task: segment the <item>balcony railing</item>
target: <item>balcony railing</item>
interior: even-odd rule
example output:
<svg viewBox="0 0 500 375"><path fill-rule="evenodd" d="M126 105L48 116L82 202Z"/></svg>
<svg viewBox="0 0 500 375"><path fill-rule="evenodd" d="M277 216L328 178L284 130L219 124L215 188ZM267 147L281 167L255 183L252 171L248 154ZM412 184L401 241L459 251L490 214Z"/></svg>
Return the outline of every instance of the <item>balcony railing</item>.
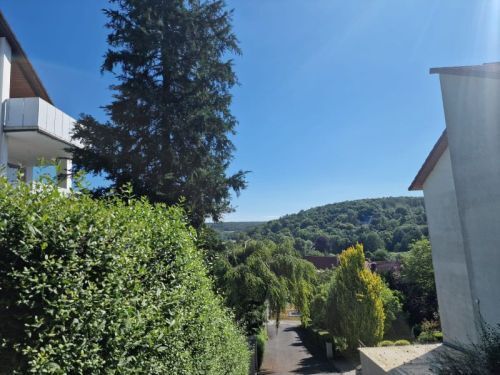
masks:
<svg viewBox="0 0 500 375"><path fill-rule="evenodd" d="M32 98L11 98L6 101L4 129L7 131L12 131L35 130L72 145L80 146L80 142L71 139L76 120L71 117L52 105L42 99L37 97Z"/></svg>

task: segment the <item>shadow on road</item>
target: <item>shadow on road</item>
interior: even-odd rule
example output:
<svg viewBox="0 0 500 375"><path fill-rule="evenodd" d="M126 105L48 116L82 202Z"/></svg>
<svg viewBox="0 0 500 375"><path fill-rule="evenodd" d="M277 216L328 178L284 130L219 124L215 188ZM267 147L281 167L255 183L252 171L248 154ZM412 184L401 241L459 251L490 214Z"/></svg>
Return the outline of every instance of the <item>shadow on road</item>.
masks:
<svg viewBox="0 0 500 375"><path fill-rule="evenodd" d="M328 362L319 362L315 357L311 357L304 359L299 362L299 367L293 371L293 373L300 374L314 374L331 373L337 370Z"/></svg>

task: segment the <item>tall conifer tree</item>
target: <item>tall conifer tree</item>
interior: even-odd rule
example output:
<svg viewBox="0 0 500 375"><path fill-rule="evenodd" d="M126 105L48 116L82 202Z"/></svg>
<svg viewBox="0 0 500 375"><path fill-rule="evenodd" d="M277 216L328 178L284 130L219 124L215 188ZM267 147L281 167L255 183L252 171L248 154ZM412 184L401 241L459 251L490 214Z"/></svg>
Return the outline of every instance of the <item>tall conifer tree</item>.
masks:
<svg viewBox="0 0 500 375"><path fill-rule="evenodd" d="M230 191L238 192L246 187L245 172L241 171L228 176L227 171L235 147L229 138L234 131L237 122L230 110L232 98L230 90L237 82L230 56L241 52L231 25L232 12L226 9L225 0L110 0L110 7L104 11L109 20L106 25L110 32L107 39L109 46L102 68L116 77L117 83L111 87L114 92L113 101L104 108L110 120L103 125L90 115L82 115L74 135L82 141L84 149L73 149L76 167L95 173L106 173L114 188L131 183L136 194L146 196L153 202L177 203L183 196L193 224L198 227L208 217L218 220L223 213L230 211Z"/></svg>

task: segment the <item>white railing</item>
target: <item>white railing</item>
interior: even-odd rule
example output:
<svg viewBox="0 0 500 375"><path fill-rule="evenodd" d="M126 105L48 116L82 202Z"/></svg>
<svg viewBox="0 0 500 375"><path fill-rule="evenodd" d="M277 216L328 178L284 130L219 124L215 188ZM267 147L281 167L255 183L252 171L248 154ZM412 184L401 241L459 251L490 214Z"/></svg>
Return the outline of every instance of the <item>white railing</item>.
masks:
<svg viewBox="0 0 500 375"><path fill-rule="evenodd" d="M40 131L48 135L74 145L80 146L80 142L72 140L71 136L76 122L72 117L40 98L36 97L30 98L11 98L6 101L4 126L5 130L35 130Z"/></svg>

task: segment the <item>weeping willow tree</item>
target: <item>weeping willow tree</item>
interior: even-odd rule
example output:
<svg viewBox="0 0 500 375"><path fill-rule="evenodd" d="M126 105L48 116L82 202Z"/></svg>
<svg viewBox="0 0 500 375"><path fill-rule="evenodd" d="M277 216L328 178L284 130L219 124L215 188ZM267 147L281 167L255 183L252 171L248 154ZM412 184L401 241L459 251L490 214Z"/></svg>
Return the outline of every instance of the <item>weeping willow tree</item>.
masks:
<svg viewBox="0 0 500 375"><path fill-rule="evenodd" d="M249 334L256 333L260 328L266 319L265 312L267 302L271 314L276 317L276 324L279 325L281 314L285 309L288 302L294 305L302 312L302 322L307 325L310 320L309 304L316 276L315 270L312 264L300 258L294 249L291 242L284 242L279 244L269 241L249 241L244 244L237 245L225 259L220 259L215 267L218 281L218 286L225 295L229 306L234 309L237 319L246 329Z"/></svg>

